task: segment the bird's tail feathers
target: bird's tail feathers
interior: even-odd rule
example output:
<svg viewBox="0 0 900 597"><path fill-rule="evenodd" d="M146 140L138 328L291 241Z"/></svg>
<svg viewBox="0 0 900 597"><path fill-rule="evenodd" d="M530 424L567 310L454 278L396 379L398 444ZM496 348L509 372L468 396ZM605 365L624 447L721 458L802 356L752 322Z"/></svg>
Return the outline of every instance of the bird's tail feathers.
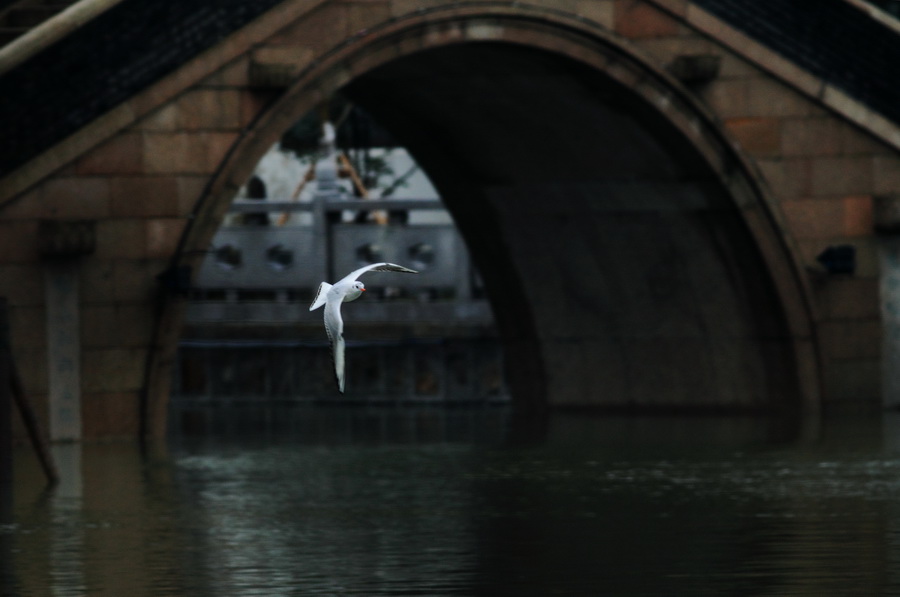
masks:
<svg viewBox="0 0 900 597"><path fill-rule="evenodd" d="M332 350L331 354L333 362L335 375L335 379L339 392L343 395L345 387L345 344L342 336L338 336L332 344Z"/></svg>
<svg viewBox="0 0 900 597"><path fill-rule="evenodd" d="M309 308L309 311L312 311L320 307L325 304L326 300L326 296L329 289L331 289L332 285L326 282L322 282L319 287L316 294L314 299Z"/></svg>

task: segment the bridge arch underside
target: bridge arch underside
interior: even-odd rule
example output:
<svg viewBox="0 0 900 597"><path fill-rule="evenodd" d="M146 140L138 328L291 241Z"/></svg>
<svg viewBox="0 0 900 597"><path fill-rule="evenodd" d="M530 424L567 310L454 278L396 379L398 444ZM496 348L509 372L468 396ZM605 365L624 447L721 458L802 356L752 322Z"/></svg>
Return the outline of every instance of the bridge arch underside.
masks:
<svg viewBox="0 0 900 597"><path fill-rule="evenodd" d="M657 109L614 79L579 62L551 52L507 43L481 42L428 49L390 61L352 80L342 91L371 114L409 148L441 191L485 280L504 344L509 382L518 406L587 406L611 409L712 410L749 410L800 406L794 341L772 278L736 201L700 151Z"/></svg>

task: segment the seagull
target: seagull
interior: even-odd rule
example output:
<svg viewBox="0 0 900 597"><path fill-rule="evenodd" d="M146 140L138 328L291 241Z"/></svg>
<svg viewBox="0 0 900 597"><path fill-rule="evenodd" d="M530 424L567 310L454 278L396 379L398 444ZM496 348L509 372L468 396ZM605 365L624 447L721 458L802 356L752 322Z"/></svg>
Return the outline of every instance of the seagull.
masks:
<svg viewBox="0 0 900 597"><path fill-rule="evenodd" d="M381 262L367 265L352 272L334 284L322 282L319 287L315 297L309 308L310 312L324 305L324 322L327 335L331 343L331 348L336 380L340 393L344 394L345 380L345 342L343 336L343 322L340 310L342 303L356 300L366 290L364 284L357 280L361 275L369 271L382 272L394 272L415 273L419 272L391 263Z"/></svg>

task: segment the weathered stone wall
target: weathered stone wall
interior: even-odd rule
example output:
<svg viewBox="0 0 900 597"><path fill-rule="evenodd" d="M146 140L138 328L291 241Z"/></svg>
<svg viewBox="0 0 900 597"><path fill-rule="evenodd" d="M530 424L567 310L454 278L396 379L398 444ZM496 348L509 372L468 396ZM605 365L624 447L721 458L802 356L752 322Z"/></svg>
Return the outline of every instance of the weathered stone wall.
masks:
<svg viewBox="0 0 900 597"><path fill-rule="evenodd" d="M830 85L731 29L688 5L683 12L689 26L685 31L683 21L648 19L654 25L633 40L661 64L668 64L679 54L714 54L722 57L720 76L697 89L697 96L714 112L735 144L749 156L778 205L786 235L794 244L801 265L810 269L809 279L815 306L817 337L821 351L825 402L864 407L865 402L877 404L881 389L881 330L878 288L878 237L873 232L873 197L896 194L900 185L900 163L896 143L896 127ZM856 247L858 264L855 276L825 276L815 258L830 245L851 244ZM723 41L709 39L702 33L711 33Z"/></svg>

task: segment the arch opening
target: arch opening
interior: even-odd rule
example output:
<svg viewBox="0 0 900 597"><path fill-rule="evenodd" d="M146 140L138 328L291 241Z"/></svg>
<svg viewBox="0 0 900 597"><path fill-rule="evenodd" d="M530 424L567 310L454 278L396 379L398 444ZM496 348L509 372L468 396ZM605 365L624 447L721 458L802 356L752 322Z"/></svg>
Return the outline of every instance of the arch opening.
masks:
<svg viewBox="0 0 900 597"><path fill-rule="evenodd" d="M462 14L450 18L425 12L343 46L307 68L281 98L269 107L218 169L185 234L177 264L197 264L194 256L211 238L239 186L245 182L261 155L299 118L338 90L360 105L410 151L429 176L453 216L484 279L501 337L513 403L521 410L541 411L548 406L584 406L618 410L818 410L820 373L808 294L764 187L755 178L752 168L703 110L676 82L634 56L622 41L597 27L546 18L539 22L495 14L486 28L482 14ZM149 366L148 430L154 436L164 429L165 381L183 310L176 302L163 310L157 353Z"/></svg>
<svg viewBox="0 0 900 597"><path fill-rule="evenodd" d="M188 306L174 368L169 417L192 427L211 418L206 406L248 401L259 407L285 403L310 405L325 399L330 405L495 405L508 403L492 315L464 245L431 182L407 151L357 106L336 95L325 105L309 112L286 131L257 164L211 242L188 293ZM321 310L306 309L319 295L321 281L334 283L358 268L387 261L415 269L416 277L386 272L363 276L367 291L361 300L341 309L345 324L347 384L338 392ZM268 188L275 203L265 201Z"/></svg>
<svg viewBox="0 0 900 597"><path fill-rule="evenodd" d="M479 42L428 49L393 60L359 76L344 87L343 93L366 109L416 156L440 191L484 277L506 351L508 380L519 407L590 406L612 409L692 409L757 410L799 403L792 335L771 276L736 200L703 154L662 112L619 82L597 70L559 54L511 43Z"/></svg>

